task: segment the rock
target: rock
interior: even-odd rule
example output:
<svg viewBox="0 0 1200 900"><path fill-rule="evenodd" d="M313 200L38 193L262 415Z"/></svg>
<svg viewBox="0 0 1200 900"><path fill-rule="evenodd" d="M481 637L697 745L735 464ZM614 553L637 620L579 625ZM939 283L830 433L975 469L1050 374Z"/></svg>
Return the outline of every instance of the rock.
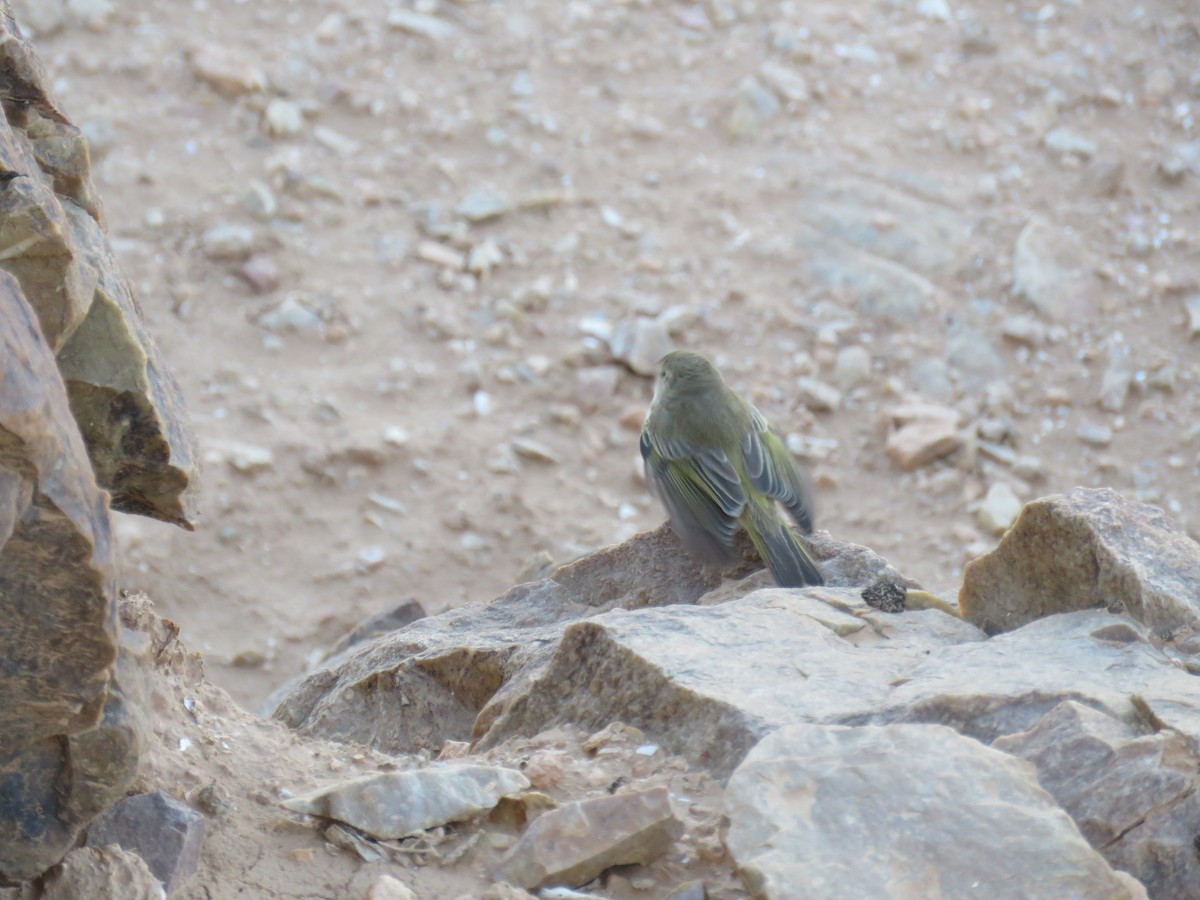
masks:
<svg viewBox="0 0 1200 900"><path fill-rule="evenodd" d="M807 103L811 97L807 79L798 71L774 61L769 60L763 62L759 69L759 74L766 85L788 103L799 105Z"/></svg>
<svg viewBox="0 0 1200 900"><path fill-rule="evenodd" d="M670 320L664 314L653 318L638 316L620 320L616 325L608 342L614 358L625 364L638 375L652 376L656 374L658 361L675 347L671 337Z"/></svg>
<svg viewBox="0 0 1200 900"><path fill-rule="evenodd" d="M69 852L59 865L46 876L41 896L42 900L80 900L87 897L96 900L165 900L167 894L161 881L154 877L144 860L135 853L113 845L103 847L79 847Z"/></svg>
<svg viewBox="0 0 1200 900"><path fill-rule="evenodd" d="M855 388L868 382L872 374L872 365L870 353L860 345L853 345L839 349L835 362L833 378L838 387L845 392L851 391Z"/></svg>
<svg viewBox="0 0 1200 900"><path fill-rule="evenodd" d="M1130 362L1131 350L1118 331L1108 340L1106 349L1107 365L1102 380L1098 401L1101 408L1110 412L1120 412L1124 407L1133 378L1133 374Z"/></svg>
<svg viewBox="0 0 1200 900"><path fill-rule="evenodd" d="M434 42L440 42L453 36L456 32L455 26L451 23L434 16L399 8L393 8L388 11L386 19L387 25L393 29L407 32L427 39Z"/></svg>
<svg viewBox="0 0 1200 900"><path fill-rule="evenodd" d="M412 598L408 598L398 604L365 619L336 641L323 657L327 659L368 641L397 630L425 617L427 613L420 602Z"/></svg>
<svg viewBox="0 0 1200 900"><path fill-rule="evenodd" d="M923 17L934 21L947 22L951 21L952 13L950 8L946 0L918 0L916 8L918 13Z"/></svg>
<svg viewBox="0 0 1200 900"><path fill-rule="evenodd" d="M682 826L672 813L667 788L661 786L646 790L622 792L611 796L573 802L542 814L533 822L501 863L501 872L505 880L518 886L532 889L550 885L582 886L613 866L651 863L667 851L681 832Z"/></svg>
<svg viewBox="0 0 1200 900"><path fill-rule="evenodd" d="M263 114L263 121L269 134L279 137L290 137L298 135L307 127L303 109L299 103L294 101L276 97L269 101Z"/></svg>
<svg viewBox="0 0 1200 900"><path fill-rule="evenodd" d="M1075 233L1055 227L1035 218L1026 225L1016 242L1013 259L1013 293L1026 301L1042 314L1058 320L1067 320L1090 314L1089 291L1093 280L1082 244Z"/></svg>
<svg viewBox="0 0 1200 900"><path fill-rule="evenodd" d="M213 260L233 260L238 261L248 259L254 251L257 241L255 230L249 226L238 224L220 224L205 231L201 238L202 249L207 257Z"/></svg>
<svg viewBox="0 0 1200 900"><path fill-rule="evenodd" d="M705 887L704 882L696 880L683 883L672 889L666 894L662 896L661 900L707 900L708 895Z"/></svg>
<svg viewBox="0 0 1200 900"><path fill-rule="evenodd" d="M1187 295L1182 301L1187 317L1187 325L1189 332L1189 337L1194 338L1200 331L1200 293Z"/></svg>
<svg viewBox="0 0 1200 900"><path fill-rule="evenodd" d="M502 797L528 789L529 780L514 769L474 764L447 763L411 771L379 773L360 777L283 801L284 807L295 812L335 819L378 839L399 838L441 825L464 820L493 808Z"/></svg>
<svg viewBox="0 0 1200 900"><path fill-rule="evenodd" d="M1160 509L1126 500L1110 489L1077 488L1066 494L1055 495L1030 502L994 551L968 563L958 601L966 618L990 633L1012 629L1041 616L1100 605L1122 610L1157 633L1168 634L1180 628L1200 628L1200 545L1175 529Z"/></svg>
<svg viewBox="0 0 1200 900"><path fill-rule="evenodd" d="M979 894L992 898L1145 897L1121 879L1082 837L1071 820L1038 784L1029 765L938 725L851 728L795 724L775 732L759 743L731 776L725 795L730 827L724 842L753 896L770 900L814 896L883 897L903 895L961 897Z"/></svg>
<svg viewBox="0 0 1200 900"><path fill-rule="evenodd" d="M323 320L319 312L313 309L297 294L289 293L280 303L257 317L256 324L268 331L276 334L313 332L319 330L323 324Z"/></svg>
<svg viewBox="0 0 1200 900"><path fill-rule="evenodd" d="M875 710L889 694L892 684L924 659L924 651L945 641L972 640L981 636L972 626L935 611L892 616L869 610L855 589L827 588L798 592L771 587L710 608L683 606L628 611L619 609L566 626L551 658L507 704L482 733L478 746L485 749L515 735L533 735L566 723L592 731L618 719L640 728L668 753L680 755L720 777L727 776L754 744L773 728L799 721L830 721ZM866 665L861 642L872 643L885 633L889 650ZM597 682L609 686L601 693L586 687ZM694 665L697 657L707 660L703 669Z"/></svg>
<svg viewBox="0 0 1200 900"><path fill-rule="evenodd" d="M963 734L989 744L998 737L1030 730L1053 707L1066 700L1076 700L1126 722L1145 716L1141 709L1173 695L1172 705L1162 705L1166 720L1178 720L1184 728L1200 698L1194 677L1172 664L1133 620L1101 611L1090 610L1049 616L987 640L943 648L909 673L872 714L848 716L839 721L845 724L881 724L911 722L946 724Z"/></svg>
<svg viewBox="0 0 1200 900"><path fill-rule="evenodd" d="M1079 439L1086 444L1097 447L1109 446L1113 438L1113 429L1107 425L1084 422L1076 428L1076 434Z"/></svg>
<svg viewBox="0 0 1200 900"><path fill-rule="evenodd" d="M1063 127L1058 127L1047 132L1042 139L1042 143L1045 148L1062 156L1073 156L1085 161L1095 157L1097 150L1097 143Z"/></svg>
<svg viewBox="0 0 1200 900"><path fill-rule="evenodd" d="M1151 896L1189 898L1200 896L1200 867L1193 844L1195 822L1200 811L1196 787L1197 757L1181 736L1168 730L1144 736L1123 722L1069 699L1050 710L1030 731L998 738L992 746L1035 764L1039 782L1072 817L1085 837L1110 863L1140 879Z"/></svg>
<svg viewBox="0 0 1200 900"><path fill-rule="evenodd" d="M779 113L782 106L774 93L751 75L744 78L739 82L735 96L734 104L727 123L727 131L732 138L739 139L749 138L758 132L767 121Z"/></svg>
<svg viewBox="0 0 1200 900"><path fill-rule="evenodd" d="M362 900L420 900L417 894L399 880L389 875L384 874L377 877L371 882Z"/></svg>
<svg viewBox="0 0 1200 900"><path fill-rule="evenodd" d="M206 829L206 821L202 815L161 791L133 795L121 801L99 817L89 826L87 845L99 848L114 844L137 855L144 860L151 873L164 884L168 894L174 892L197 868Z"/></svg>
<svg viewBox="0 0 1200 900"><path fill-rule="evenodd" d="M907 401L888 410L887 414L890 430L886 443L886 451L890 459L903 470L910 471L935 461L957 450L963 442L958 427L960 419L958 412L952 408L916 401Z"/></svg>
<svg viewBox="0 0 1200 900"><path fill-rule="evenodd" d="M1037 347L1045 342L1047 333L1045 326L1035 318L1030 316L1015 315L1006 317L1001 321L1000 329L1003 336L1007 339L1016 343L1031 347Z"/></svg>
<svg viewBox="0 0 1200 900"><path fill-rule="evenodd" d="M947 361L971 390L981 390L994 381L1002 377L1007 367L990 339L973 328L963 326L952 329L947 339L945 349Z"/></svg>
<svg viewBox="0 0 1200 900"><path fill-rule="evenodd" d="M66 20L66 7L65 0L13 0L11 5L16 18L22 29L34 38L45 38L62 29Z"/></svg>
<svg viewBox="0 0 1200 900"><path fill-rule="evenodd" d="M136 772L139 736L113 665L119 649L109 516L104 494L97 486L60 376L36 318L11 275L0 273L0 616L10 627L0 629L0 697L0 771L8 773L0 806L0 880L33 878L62 858L83 825L123 793Z"/></svg>
<svg viewBox="0 0 1200 900"><path fill-rule="evenodd" d="M842 398L841 391L831 385L811 377L802 377L796 380L796 387L799 399L808 409L814 412L828 412L836 410L841 404Z"/></svg>
<svg viewBox="0 0 1200 900"><path fill-rule="evenodd" d="M100 275L87 317L58 353L58 365L67 386L72 410L86 443L98 484L112 493L111 506L118 511L146 515L190 530L198 514L198 454L180 389L145 326L139 307L107 241L95 220L69 204L74 236L90 264Z"/></svg>
<svg viewBox="0 0 1200 900"><path fill-rule="evenodd" d="M488 190L478 190L470 193L455 207L455 213L461 217L475 223L489 221L500 217L511 211L511 205L505 196Z"/></svg>
<svg viewBox="0 0 1200 900"><path fill-rule="evenodd" d="M76 19L88 27L93 29L105 27L114 10L113 4L108 0L67 0L67 10Z"/></svg>
<svg viewBox="0 0 1200 900"><path fill-rule="evenodd" d="M231 98L264 91L268 88L268 79L264 71L247 56L230 46L212 43L197 43L188 50L188 57L195 75L219 93Z"/></svg>
<svg viewBox="0 0 1200 900"><path fill-rule="evenodd" d="M331 661L312 673L279 704L273 715L303 732L365 742L389 752L437 751L445 740L464 740L485 735L514 699L525 694L556 653L566 624L612 609L693 604L724 582L721 570L697 566L666 524L657 529L558 569L548 580L519 585L491 603L474 603L416 623ZM829 584L867 584L879 577L907 581L867 548L840 544L816 534L809 542ZM621 693L589 713L589 722L598 729L624 716L610 713L631 695ZM746 540L744 561L725 573L736 579L762 567ZM535 703L526 707L529 721L539 723L556 712ZM703 634L726 626L701 624ZM717 715L718 706L704 706L705 715ZM686 624L663 626L668 630L687 630ZM394 693L406 698L402 705L389 698ZM753 740L747 732L739 732L737 740ZM565 651L563 666L569 666L570 653ZM733 634L722 639L738 645ZM823 610L825 605L814 601L812 608ZM491 737L503 739L503 728ZM776 710L776 700L765 705Z"/></svg>
<svg viewBox="0 0 1200 900"><path fill-rule="evenodd" d="M281 273L278 265L273 258L265 254L257 253L249 257L237 270L238 274L251 288L257 294L269 293L279 287L281 279Z"/></svg>
<svg viewBox="0 0 1200 900"><path fill-rule="evenodd" d="M1017 518L1022 508L1022 503L1013 490L1006 482L997 482L991 485L977 514L980 525L986 532L993 534L1001 534L1007 530Z"/></svg>

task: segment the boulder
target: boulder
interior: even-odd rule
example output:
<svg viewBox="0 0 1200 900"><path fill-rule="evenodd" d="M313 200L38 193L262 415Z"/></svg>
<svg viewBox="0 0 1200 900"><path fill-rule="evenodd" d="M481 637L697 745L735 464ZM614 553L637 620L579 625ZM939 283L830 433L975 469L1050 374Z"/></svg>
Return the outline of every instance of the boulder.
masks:
<svg viewBox="0 0 1200 900"><path fill-rule="evenodd" d="M1101 606L1125 612L1163 638L1200 628L1200 545L1176 529L1160 509L1127 500L1110 489L1077 488L1067 493L1042 498L1028 503L996 549L968 563L958 600L965 618L990 633L1012 630L1044 615Z"/></svg>
<svg viewBox="0 0 1200 900"><path fill-rule="evenodd" d="M36 318L11 274L0 273L0 615L7 624L0 636L0 780L5 801L0 807L0 876L24 878L36 875L59 860L85 822L123 793L137 764L137 718L113 679L118 637L110 528L105 494L97 488L84 447L70 412L65 389Z"/></svg>
<svg viewBox="0 0 1200 900"><path fill-rule="evenodd" d="M801 897L985 897L1028 900L1072 897L1143 898L1147 895L1134 881L1117 874L1082 836L1072 820L1039 785L1030 765L939 725L905 725L854 728L796 724L774 732L755 747L728 780L725 808L730 822L725 843L754 898L786 900Z"/></svg>

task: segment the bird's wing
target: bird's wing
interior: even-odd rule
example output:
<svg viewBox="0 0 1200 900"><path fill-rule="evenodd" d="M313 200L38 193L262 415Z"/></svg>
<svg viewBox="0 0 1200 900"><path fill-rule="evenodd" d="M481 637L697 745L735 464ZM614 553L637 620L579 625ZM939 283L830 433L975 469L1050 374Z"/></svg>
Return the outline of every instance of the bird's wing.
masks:
<svg viewBox="0 0 1200 900"><path fill-rule="evenodd" d="M738 519L746 505L745 491L737 472L724 452L719 449L697 450L686 442L678 440L655 440L643 429L641 447L648 485L666 508L676 532L685 543L702 553L727 557L731 552Z"/></svg>
<svg viewBox="0 0 1200 900"><path fill-rule="evenodd" d="M742 437L742 451L748 479L751 485L765 495L781 501L799 527L807 534L813 529L811 491L807 478L793 460L783 441L757 409L753 409L751 426Z"/></svg>

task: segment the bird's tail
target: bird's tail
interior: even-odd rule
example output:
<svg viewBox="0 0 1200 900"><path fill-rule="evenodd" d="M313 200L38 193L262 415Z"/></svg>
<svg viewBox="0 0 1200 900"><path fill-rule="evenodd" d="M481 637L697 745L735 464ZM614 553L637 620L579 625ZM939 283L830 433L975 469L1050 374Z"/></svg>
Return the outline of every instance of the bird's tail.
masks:
<svg viewBox="0 0 1200 900"><path fill-rule="evenodd" d="M768 566L778 585L782 587L802 587L808 585L824 585L824 579L808 552L792 529L786 524L774 507L761 508L756 504L749 504L748 509L747 532L759 553Z"/></svg>

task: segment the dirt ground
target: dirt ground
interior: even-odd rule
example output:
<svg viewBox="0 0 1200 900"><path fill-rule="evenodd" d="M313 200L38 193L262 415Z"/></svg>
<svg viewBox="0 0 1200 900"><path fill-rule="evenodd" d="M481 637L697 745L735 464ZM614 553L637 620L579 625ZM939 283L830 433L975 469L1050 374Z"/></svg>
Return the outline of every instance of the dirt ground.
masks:
<svg viewBox="0 0 1200 900"><path fill-rule="evenodd" d="M204 517L195 533L121 516L122 587L145 591L206 658L208 676L251 710L354 623L411 595L432 612L501 593L538 551L563 561L662 521L638 474L637 436L652 381L613 361L597 334L620 319L670 310L677 344L708 352L806 454L818 488L818 528L875 549L928 587L953 597L965 562L998 539L978 525L975 508L993 482L1005 481L1022 500L1079 485L1106 485L1164 507L1183 528L1198 528L1197 360L1187 299L1200 296L1200 11L1188 0L1176 2L707 2L374 2L25 0L14 8L36 38L64 108L90 135L110 233L156 338L181 381L206 463ZM913 315L873 316L854 292L820 276L821 252L799 227L814 191L844 175L904 192L963 222L932 299ZM887 459L882 411L913 391L991 425L986 438L1036 462L960 453L906 474ZM1013 295L1013 248L1027 223L1041 218L1079 242L1086 303L1053 317ZM857 345L869 352L869 377L826 404L797 388L801 376L836 385L838 350ZM216 90L200 73L219 50L251 89ZM1131 390L1103 409L1104 374L1124 368ZM884 209L869 224L885 237L910 225ZM1033 333L1021 333L1012 316L1033 316Z"/></svg>

